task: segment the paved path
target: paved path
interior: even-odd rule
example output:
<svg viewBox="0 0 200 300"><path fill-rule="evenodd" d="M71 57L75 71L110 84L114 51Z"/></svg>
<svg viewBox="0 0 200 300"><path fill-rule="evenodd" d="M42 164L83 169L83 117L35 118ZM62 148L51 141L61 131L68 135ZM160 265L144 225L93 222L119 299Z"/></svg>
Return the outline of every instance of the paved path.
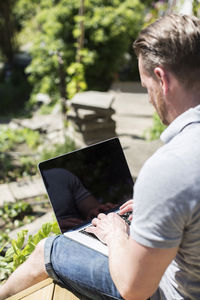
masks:
<svg viewBox="0 0 200 300"><path fill-rule="evenodd" d="M118 92L116 95L116 99L113 106L115 108L116 112L115 118L116 122L116 132L119 138L124 149L127 160L133 177L137 177L138 174L143 164L162 144L160 140L153 141L149 141L144 138L145 132L146 131L151 128L153 124L152 120L152 116L154 112L152 105L148 101L148 97L146 93L131 93Z"/></svg>
<svg viewBox="0 0 200 300"><path fill-rule="evenodd" d="M119 86L115 86L110 92L115 93L115 100L113 104L116 113L113 118L116 123L116 134L119 138L123 147L131 172L134 178L136 178L142 166L147 159L161 146L161 142L159 140L153 141L148 141L144 138L144 134L152 125L152 116L154 111L153 107L149 103L147 94L142 90L137 87L137 93L131 91L131 84L126 83L122 88L123 92L120 91ZM0 185L0 206L6 201L13 202L20 199L24 199L41 195L45 193L45 190L42 182L40 176L37 178L19 180L19 182ZM51 118L45 116L45 123L48 119L51 123ZM102 141L104 138L104 131L102 131ZM58 114L56 118L60 118L60 114ZM127 88L129 92L124 92ZM55 115L52 116L55 120Z"/></svg>
<svg viewBox="0 0 200 300"><path fill-rule="evenodd" d="M110 92L115 93L115 100L113 106L116 112L113 118L116 123L116 134L120 140L132 174L134 178L136 178L143 164L162 144L159 140L153 141L147 141L144 137L144 132L152 126L152 116L154 112L153 107L149 104L147 95L137 84L137 89L129 83L119 85L115 85ZM3 201L14 201L31 197L38 196L45 193L44 187L40 177L29 179L24 179L16 183L0 185L0 207L3 203ZM29 232L32 234L36 232L41 226L45 222L52 220L52 214L48 212L48 214L28 225ZM16 237L18 231L23 228L19 228L19 229L10 234L12 238ZM102 141L104 138L102 130ZM55 118L54 114L53 118ZM26 224L25 228L27 228Z"/></svg>
<svg viewBox="0 0 200 300"><path fill-rule="evenodd" d="M14 202L18 200L21 200L29 198L33 198L38 196L43 195L46 193L43 183L40 177L34 176L36 177L22 179L17 182L13 182L5 184L1 184L0 187L0 207L2 206L4 202Z"/></svg>

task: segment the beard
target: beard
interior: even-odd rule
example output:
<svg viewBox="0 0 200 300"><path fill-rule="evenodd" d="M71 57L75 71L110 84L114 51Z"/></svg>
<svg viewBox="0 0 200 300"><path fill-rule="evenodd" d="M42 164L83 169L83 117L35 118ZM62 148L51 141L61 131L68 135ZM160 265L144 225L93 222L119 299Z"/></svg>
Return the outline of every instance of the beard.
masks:
<svg viewBox="0 0 200 300"><path fill-rule="evenodd" d="M164 100L163 93L162 95L161 91L157 91L155 97L153 104L159 116L161 121L162 121L163 124L168 126L170 122L169 122L167 118L168 114L168 112L165 101Z"/></svg>

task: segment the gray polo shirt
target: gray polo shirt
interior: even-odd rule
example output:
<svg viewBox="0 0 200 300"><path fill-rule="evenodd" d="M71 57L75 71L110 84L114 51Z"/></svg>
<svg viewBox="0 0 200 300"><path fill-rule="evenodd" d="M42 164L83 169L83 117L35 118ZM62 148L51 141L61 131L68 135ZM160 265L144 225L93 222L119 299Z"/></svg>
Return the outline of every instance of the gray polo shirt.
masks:
<svg viewBox="0 0 200 300"><path fill-rule="evenodd" d="M166 299L170 300L181 299L200 299L200 104L196 108L192 108L187 111L174 120L161 136L161 140L166 144L158 150L144 165L138 177L134 190L134 204L133 221L131 225L131 236L139 243L146 246L156 248L167 248L179 246L179 250L176 257L172 262L166 271L160 283L158 290L151 299Z"/></svg>

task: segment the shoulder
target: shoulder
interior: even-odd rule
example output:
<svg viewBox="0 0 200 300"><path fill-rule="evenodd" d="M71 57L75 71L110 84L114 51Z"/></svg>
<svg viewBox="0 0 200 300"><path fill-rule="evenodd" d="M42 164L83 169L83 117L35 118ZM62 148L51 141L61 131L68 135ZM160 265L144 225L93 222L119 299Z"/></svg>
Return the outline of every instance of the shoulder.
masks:
<svg viewBox="0 0 200 300"><path fill-rule="evenodd" d="M195 188L195 186L200 188L200 166L199 162L200 158L200 137L195 134L191 134L192 130L184 130L168 143L155 152L153 156L148 159L142 168L139 174L137 182L138 186L145 184L146 185L150 185L150 189L154 187L170 191L174 188L182 190L183 188L191 190ZM185 136L188 136L188 141L186 141Z"/></svg>
<svg viewBox="0 0 200 300"><path fill-rule="evenodd" d="M140 171L135 187L135 189L141 188L146 190L153 191L154 188L162 193L165 190L171 190L172 186L176 185L182 178L181 174L183 166L182 163L182 159L178 156L177 152L166 145L157 150L155 154L147 160Z"/></svg>
<svg viewBox="0 0 200 300"><path fill-rule="evenodd" d="M185 176L184 171L185 167L183 163L182 155L179 155L179 151L166 145L160 149L146 162L139 175L134 190L134 206L133 221L131 225L131 233L135 240L147 246L161 248L176 247L180 243L185 226L190 222L194 207L199 201L197 198L193 189L193 185L188 175Z"/></svg>

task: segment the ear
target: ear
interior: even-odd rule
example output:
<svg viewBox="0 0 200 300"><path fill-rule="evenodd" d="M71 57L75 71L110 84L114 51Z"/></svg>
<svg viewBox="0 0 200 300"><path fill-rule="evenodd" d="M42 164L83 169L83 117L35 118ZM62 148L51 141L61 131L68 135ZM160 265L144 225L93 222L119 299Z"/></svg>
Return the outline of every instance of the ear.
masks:
<svg viewBox="0 0 200 300"><path fill-rule="evenodd" d="M163 68L161 67L157 67L154 69L154 73L157 79L160 84L163 91L163 94L166 95L168 93L169 89L169 79L167 71Z"/></svg>

